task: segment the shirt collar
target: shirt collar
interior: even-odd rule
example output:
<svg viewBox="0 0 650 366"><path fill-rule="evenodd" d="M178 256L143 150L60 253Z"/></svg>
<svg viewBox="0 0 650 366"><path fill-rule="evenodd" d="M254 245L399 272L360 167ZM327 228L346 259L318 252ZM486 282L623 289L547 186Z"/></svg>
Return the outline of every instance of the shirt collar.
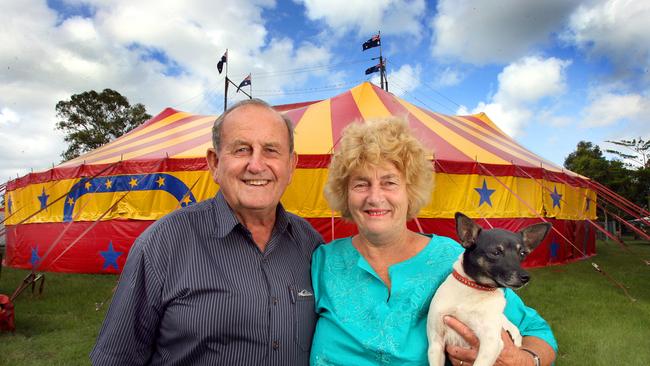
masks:
<svg viewBox="0 0 650 366"><path fill-rule="evenodd" d="M213 199L213 204L215 207L215 225L216 227L214 233L215 236L222 238L227 235L238 226L244 226L240 222L227 202L222 192L218 191L216 195ZM290 222L288 214L281 203L279 203L276 209L276 219L273 231L276 232L283 232L289 229L290 231Z"/></svg>

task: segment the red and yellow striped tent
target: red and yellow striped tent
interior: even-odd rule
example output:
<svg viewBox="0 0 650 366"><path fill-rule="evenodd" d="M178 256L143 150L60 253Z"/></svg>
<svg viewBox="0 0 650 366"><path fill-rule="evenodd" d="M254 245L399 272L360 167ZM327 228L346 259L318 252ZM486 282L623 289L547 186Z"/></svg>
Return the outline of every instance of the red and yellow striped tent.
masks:
<svg viewBox="0 0 650 366"><path fill-rule="evenodd" d="M282 201L286 209L308 219L326 240L351 234L356 230L330 210L322 195L329 159L344 126L357 120L393 115L404 116L432 154L432 166L436 169L435 186L430 204L423 208L418 218L409 224L413 229L455 237L453 217L457 210L477 219L485 227L493 226L516 230L545 218L555 227L543 244L527 258L527 266L538 266L575 260L595 253L595 234L586 223L596 216L595 193L588 188L585 178L556 166L525 149L504 133L484 114L453 116L436 113L414 105L369 83L364 83L330 99L275 107L292 118L295 124L296 151L299 155L298 170ZM30 174L7 183L6 204L7 266L45 271L95 273L118 273L122 268L134 239L154 221L173 210L213 197L218 188L211 180L204 157L206 149L211 145L211 129L215 116L194 115L168 108L136 129L104 146L46 171Z"/></svg>

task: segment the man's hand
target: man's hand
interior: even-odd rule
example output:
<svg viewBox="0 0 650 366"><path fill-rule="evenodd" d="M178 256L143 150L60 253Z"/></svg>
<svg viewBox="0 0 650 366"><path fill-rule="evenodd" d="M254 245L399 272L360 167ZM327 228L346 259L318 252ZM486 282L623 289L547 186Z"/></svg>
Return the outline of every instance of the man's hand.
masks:
<svg viewBox="0 0 650 366"><path fill-rule="evenodd" d="M445 324L458 333L463 338L468 342L470 348L466 348L449 345L445 347L453 366L468 366L472 365L477 356L480 345L479 340L470 328L463 323L451 316L445 316L444 319ZM533 365L531 357L526 353L518 348L514 343L507 331L502 330L501 336L504 346L494 365L499 366Z"/></svg>

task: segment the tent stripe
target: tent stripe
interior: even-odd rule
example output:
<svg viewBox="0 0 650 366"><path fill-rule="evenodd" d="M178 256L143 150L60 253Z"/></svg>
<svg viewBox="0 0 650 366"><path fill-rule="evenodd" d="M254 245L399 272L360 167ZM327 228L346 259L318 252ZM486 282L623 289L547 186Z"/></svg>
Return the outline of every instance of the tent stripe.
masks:
<svg viewBox="0 0 650 366"><path fill-rule="evenodd" d="M452 136L453 132L443 128L437 124L426 124L423 118L429 118L415 108L409 110L403 104L391 103L386 99L390 96L382 93L378 96L389 106L389 111L392 115L401 116L407 116L410 126L415 130L415 134L422 142L426 147L432 149L435 159L463 161L473 160L467 153L468 149L461 150L456 147L462 145L451 143ZM503 160L496 158L497 162Z"/></svg>
<svg viewBox="0 0 650 366"><path fill-rule="evenodd" d="M325 100L309 106L296 126L295 133L295 150L301 154L317 154L324 151L329 151L333 145L331 123L330 125L331 115L330 100ZM318 136L318 139L313 139L313 136Z"/></svg>
<svg viewBox="0 0 650 366"><path fill-rule="evenodd" d="M296 127L299 122L309 106L305 106L297 109L291 110L284 112L284 114L290 118L292 120L294 128Z"/></svg>
<svg viewBox="0 0 650 366"><path fill-rule="evenodd" d="M174 145L181 141L186 140L198 134L205 135L209 135L210 129L205 127L213 123L213 117L203 117L186 123L177 125L175 127L147 137L134 141L119 148L113 148L99 152L86 160L90 163L104 163L118 160L122 157L125 159L132 158L136 158L151 151L161 149L168 152L171 157L178 151Z"/></svg>
<svg viewBox="0 0 650 366"><path fill-rule="evenodd" d="M476 130L473 126L469 126L458 123L461 120L452 120L447 116L431 113L430 116L442 124L447 126L476 145L494 154L507 162L514 162L514 163L526 166L535 166L535 161L528 159L520 154L505 146L499 141L493 139L493 136L488 136Z"/></svg>
<svg viewBox="0 0 650 366"><path fill-rule="evenodd" d="M391 115L390 112L379 97L371 84L365 83L360 86L352 89L350 91L358 107L359 111L364 119L388 117Z"/></svg>
<svg viewBox="0 0 650 366"><path fill-rule="evenodd" d="M333 144L337 144L340 139L342 130L349 124L354 121L363 119L362 115L357 104L352 94L348 91L336 97L332 98L331 107L331 124ZM331 146L332 150L335 146Z"/></svg>
<svg viewBox="0 0 650 366"><path fill-rule="evenodd" d="M178 112L170 108L168 108L160 114L166 114L169 110L174 111L174 113L154 123L152 121L157 120L158 116L154 117L153 119L146 123L147 127L140 128L141 126L132 131L101 147L62 164L59 166L66 166L84 163L84 161L89 162L94 156L114 147L117 144L121 144L124 142L136 139L150 131L154 131L164 127L167 125L191 116L191 114L184 112Z"/></svg>

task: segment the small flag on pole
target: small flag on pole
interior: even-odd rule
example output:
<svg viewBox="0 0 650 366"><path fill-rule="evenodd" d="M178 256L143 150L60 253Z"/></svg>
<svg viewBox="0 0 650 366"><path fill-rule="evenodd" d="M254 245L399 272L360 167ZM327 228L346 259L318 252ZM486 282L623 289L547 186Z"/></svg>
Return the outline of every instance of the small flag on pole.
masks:
<svg viewBox="0 0 650 366"><path fill-rule="evenodd" d="M251 74L249 74L246 78L242 80L242 81L239 85L236 92L239 92L240 89L245 86L250 85L251 85Z"/></svg>
<svg viewBox="0 0 650 366"><path fill-rule="evenodd" d="M217 67L219 74L221 74L223 69L223 65L228 62L227 61L228 51L226 50L217 65Z"/></svg>
<svg viewBox="0 0 650 366"><path fill-rule="evenodd" d="M364 51L368 49L380 46L381 43L380 36L381 35L377 34L370 39L363 43L362 47Z"/></svg>
<svg viewBox="0 0 650 366"><path fill-rule="evenodd" d="M382 66L384 65L378 64L376 65L371 67L365 70L365 75L368 75L379 71L382 70Z"/></svg>

